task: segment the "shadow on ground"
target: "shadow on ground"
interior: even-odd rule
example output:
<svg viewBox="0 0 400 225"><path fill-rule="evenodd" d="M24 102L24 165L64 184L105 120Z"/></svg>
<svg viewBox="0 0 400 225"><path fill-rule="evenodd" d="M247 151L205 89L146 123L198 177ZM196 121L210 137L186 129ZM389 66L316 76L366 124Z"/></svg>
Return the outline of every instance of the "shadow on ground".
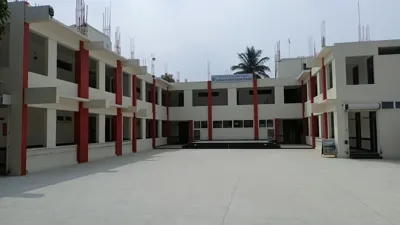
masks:
<svg viewBox="0 0 400 225"><path fill-rule="evenodd" d="M21 177L0 177L0 199L4 197L38 198L45 196L43 194L29 193L24 193L37 189L63 182L76 179L98 173L117 173L118 171L113 169L126 165L144 161L157 161L158 155L162 153L179 151L183 149L166 149L145 151L119 157L114 157L92 162L65 167L34 173Z"/></svg>

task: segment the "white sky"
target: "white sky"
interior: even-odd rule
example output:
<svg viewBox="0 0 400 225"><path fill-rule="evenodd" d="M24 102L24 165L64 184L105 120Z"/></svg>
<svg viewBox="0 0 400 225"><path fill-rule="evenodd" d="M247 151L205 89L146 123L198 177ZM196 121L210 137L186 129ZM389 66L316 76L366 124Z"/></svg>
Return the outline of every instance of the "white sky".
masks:
<svg viewBox="0 0 400 225"><path fill-rule="evenodd" d="M211 61L211 74L225 74L229 67L238 62L236 53L244 51L246 46L254 45L257 49L262 49L265 56L270 57L269 66L273 69L274 65L275 43L281 39L281 57L288 57L288 38L291 39L291 57L308 55L309 51L308 42L309 37L313 37L319 50L320 45L321 21L326 20L327 45L337 42L354 41L358 40L357 31L358 22L357 7L357 0L112 0L112 40L117 26L121 29L122 54L128 58L130 54L130 38L134 37L135 41L136 57L142 59L146 58L149 66L151 53L157 58L155 71L158 76L165 72L166 64L169 72L175 75L179 70L183 81L185 77L190 81L207 80L207 60ZM371 25L371 40L386 39L397 39L400 35L400 29L396 25L400 24L400 16L398 12L400 5L400 0L360 0L362 23ZM55 18L68 25L75 23L75 0L29 0L31 4L38 3L44 5L52 5L55 11ZM89 7L89 17L88 23L102 31L102 17L105 7L109 5L110 0L85 0Z"/></svg>

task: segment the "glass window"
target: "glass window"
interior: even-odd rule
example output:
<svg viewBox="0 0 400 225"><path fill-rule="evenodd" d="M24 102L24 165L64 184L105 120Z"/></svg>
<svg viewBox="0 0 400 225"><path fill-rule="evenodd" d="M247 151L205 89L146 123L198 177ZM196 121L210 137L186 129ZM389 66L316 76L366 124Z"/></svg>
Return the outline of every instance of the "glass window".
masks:
<svg viewBox="0 0 400 225"><path fill-rule="evenodd" d="M206 121L201 121L201 128L208 128L208 122Z"/></svg>
<svg viewBox="0 0 400 225"><path fill-rule="evenodd" d="M269 139L274 139L275 138L275 134L274 129L268 129L268 133L267 134Z"/></svg>
<svg viewBox="0 0 400 225"><path fill-rule="evenodd" d="M266 127L266 120L259 120L259 127Z"/></svg>
<svg viewBox="0 0 400 225"><path fill-rule="evenodd" d="M253 120L244 120L244 127L247 128L252 128L253 126Z"/></svg>
<svg viewBox="0 0 400 225"><path fill-rule="evenodd" d="M393 109L394 107L394 102L382 102L382 109Z"/></svg>
<svg viewBox="0 0 400 225"><path fill-rule="evenodd" d="M213 128L222 128L222 121L213 121Z"/></svg>
<svg viewBox="0 0 400 225"><path fill-rule="evenodd" d="M234 123L234 128L243 128L243 121L241 120L235 120Z"/></svg>
<svg viewBox="0 0 400 225"><path fill-rule="evenodd" d="M267 127L274 127L274 121L272 120L267 120Z"/></svg>
<svg viewBox="0 0 400 225"><path fill-rule="evenodd" d="M228 120L224 121L223 122L223 128L232 128L233 125L231 120L227 121Z"/></svg>
<svg viewBox="0 0 400 225"><path fill-rule="evenodd" d="M400 109L400 102L396 102L395 105L396 103L396 108L399 109Z"/></svg>
<svg viewBox="0 0 400 225"><path fill-rule="evenodd" d="M200 127L200 121L194 121L194 127L195 129L199 129Z"/></svg>

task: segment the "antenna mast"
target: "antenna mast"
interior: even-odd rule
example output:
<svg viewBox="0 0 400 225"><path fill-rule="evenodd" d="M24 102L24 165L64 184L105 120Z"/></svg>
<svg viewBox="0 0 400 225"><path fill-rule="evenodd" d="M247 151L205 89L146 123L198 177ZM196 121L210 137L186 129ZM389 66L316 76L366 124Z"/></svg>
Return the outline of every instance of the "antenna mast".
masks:
<svg viewBox="0 0 400 225"><path fill-rule="evenodd" d="M121 36L119 27L117 27L115 34L115 52L120 55L121 55L121 47L120 36Z"/></svg>
<svg viewBox="0 0 400 225"><path fill-rule="evenodd" d="M280 50L280 41L277 41L276 47L275 62L275 78L277 77L278 71L278 63L281 59Z"/></svg>
<svg viewBox="0 0 400 225"><path fill-rule="evenodd" d="M84 35L87 36L87 27L88 9L88 5L85 4L84 0L76 0L76 25L78 32L79 32Z"/></svg>
<svg viewBox="0 0 400 225"><path fill-rule="evenodd" d="M325 48L326 46L326 25L325 21L322 21L321 26L321 48Z"/></svg>
<svg viewBox="0 0 400 225"><path fill-rule="evenodd" d="M210 63L211 62L207 61L207 73L208 79L209 81L211 76L210 67Z"/></svg>
<svg viewBox="0 0 400 225"><path fill-rule="evenodd" d="M155 59L154 54L152 54L151 57L151 71L152 75L155 75L155 65L156 57Z"/></svg>
<svg viewBox="0 0 400 225"><path fill-rule="evenodd" d="M130 41L131 55L130 54L132 60L133 58L134 60L135 54L135 49L134 42L134 38L131 38Z"/></svg>
<svg viewBox="0 0 400 225"><path fill-rule="evenodd" d="M103 32L106 36L111 37L111 2L110 0L110 5L109 7L105 7L105 10L103 14Z"/></svg>
<svg viewBox="0 0 400 225"><path fill-rule="evenodd" d="M180 72L178 70L177 75L177 82L180 82Z"/></svg>
<svg viewBox="0 0 400 225"><path fill-rule="evenodd" d="M358 0L358 18L359 22L358 29L358 37L359 41L362 41L361 30L361 18L360 7L360 3Z"/></svg>

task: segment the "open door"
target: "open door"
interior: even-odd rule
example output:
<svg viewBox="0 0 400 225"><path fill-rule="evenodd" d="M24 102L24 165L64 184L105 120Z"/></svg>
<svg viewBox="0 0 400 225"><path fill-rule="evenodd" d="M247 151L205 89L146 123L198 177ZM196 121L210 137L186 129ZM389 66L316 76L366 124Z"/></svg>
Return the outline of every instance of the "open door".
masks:
<svg viewBox="0 0 400 225"><path fill-rule="evenodd" d="M181 121L183 122L179 122L179 144L185 144L189 143L189 122L185 122Z"/></svg>
<svg viewBox="0 0 400 225"><path fill-rule="evenodd" d="M7 146L8 133L9 129L8 128L9 124L8 123L8 108L1 108L0 111L0 122L1 126L0 141L0 175L6 175L8 171L7 156L8 144Z"/></svg>

